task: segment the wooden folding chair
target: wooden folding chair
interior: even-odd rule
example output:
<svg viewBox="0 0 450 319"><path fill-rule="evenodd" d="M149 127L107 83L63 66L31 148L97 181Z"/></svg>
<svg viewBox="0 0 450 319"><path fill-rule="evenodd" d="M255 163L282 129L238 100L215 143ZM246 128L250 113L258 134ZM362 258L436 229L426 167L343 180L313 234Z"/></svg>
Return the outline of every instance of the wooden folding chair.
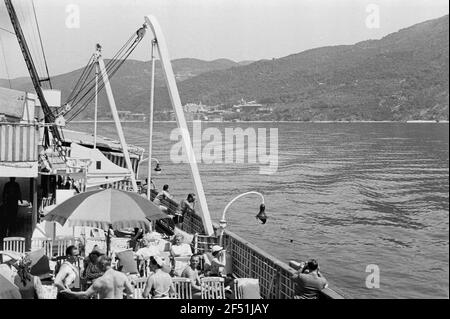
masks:
<svg viewBox="0 0 450 319"><path fill-rule="evenodd" d="M244 299L244 290L242 289L246 289L246 299L261 299L261 297L259 287L259 281L258 279L248 278L236 278L234 281L233 285L234 295L234 299ZM244 288L240 286L240 282L244 282L246 281L251 281L252 284L251 287Z"/></svg>
<svg viewBox="0 0 450 319"><path fill-rule="evenodd" d="M3 239L3 250L7 251L11 251L23 254L25 253L25 238L21 237L7 237Z"/></svg>
<svg viewBox="0 0 450 319"><path fill-rule="evenodd" d="M237 279L237 277L234 281L233 289L234 295L234 299L243 299L243 293L241 289L239 289L239 283Z"/></svg>
<svg viewBox="0 0 450 319"><path fill-rule="evenodd" d="M190 279L186 278L176 277L172 278L172 279L175 290L175 293L171 294L170 297L172 299L192 299L192 287Z"/></svg>
<svg viewBox="0 0 450 319"><path fill-rule="evenodd" d="M142 295L144 291L148 278L149 277L141 277L143 278L139 278L133 281L134 287L133 299L144 299Z"/></svg>
<svg viewBox="0 0 450 319"><path fill-rule="evenodd" d="M224 278L220 277L203 277L205 278L201 278L201 295L202 299L225 299L225 295Z"/></svg>

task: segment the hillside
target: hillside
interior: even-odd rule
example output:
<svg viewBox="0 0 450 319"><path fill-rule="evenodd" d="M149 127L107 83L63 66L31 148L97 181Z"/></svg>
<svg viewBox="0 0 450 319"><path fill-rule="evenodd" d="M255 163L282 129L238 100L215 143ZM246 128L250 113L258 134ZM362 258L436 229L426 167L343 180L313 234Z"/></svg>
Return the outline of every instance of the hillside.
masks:
<svg viewBox="0 0 450 319"><path fill-rule="evenodd" d="M369 40L354 44L317 48L277 59L270 60L233 62L225 59L208 62L192 59L174 60L173 64L183 104L191 102L195 103L233 105L240 99L253 100L272 106L274 110L272 114L240 114L241 119L284 120L448 120L449 92L449 15L428 21L398 31L378 40ZM111 82L119 108L147 113L149 97L149 62L127 61ZM159 66L157 72L155 100L156 110L171 109L170 102ZM71 91L80 70L53 78L54 86L62 88L64 97ZM16 83L24 88L23 79L18 79ZM105 99L101 98L100 103L106 106Z"/></svg>
<svg viewBox="0 0 450 319"><path fill-rule="evenodd" d="M241 98L275 106L275 113L264 119L287 120L390 120L433 119L448 120L449 90L449 19L448 15L441 18L421 23L389 35L379 40L364 41L354 45L326 47L311 50L274 60L259 61L246 66L232 68L225 70L205 73L180 83L181 99L185 102L201 101L206 104L234 103ZM159 103L165 105L169 102L166 97ZM139 105L139 95L133 100ZM160 90L159 94L163 96L164 90Z"/></svg>
<svg viewBox="0 0 450 319"><path fill-rule="evenodd" d="M145 102L148 106L149 96L151 65L150 61L146 62L131 60L126 61L112 79L111 82L116 102L119 108L123 110L134 109L130 101L137 95L144 99L140 102L141 108ZM203 73L218 70L223 70L240 64L227 59L220 59L212 61L205 61L197 59L185 58L171 61L177 81L182 81L196 76ZM62 102L66 100L76 83L81 74L82 68L68 73L55 76L52 76L52 86L62 91ZM21 90L34 91L31 81L28 77L24 77L11 80L12 88ZM159 60L157 61L155 75L155 86L165 86L165 82ZM108 112L106 95L100 94L99 98L100 114ZM8 80L0 79L0 86L9 88L9 84ZM81 118L92 115L93 111L92 109L82 114ZM107 63L111 60L104 60ZM91 78L94 76L92 72Z"/></svg>

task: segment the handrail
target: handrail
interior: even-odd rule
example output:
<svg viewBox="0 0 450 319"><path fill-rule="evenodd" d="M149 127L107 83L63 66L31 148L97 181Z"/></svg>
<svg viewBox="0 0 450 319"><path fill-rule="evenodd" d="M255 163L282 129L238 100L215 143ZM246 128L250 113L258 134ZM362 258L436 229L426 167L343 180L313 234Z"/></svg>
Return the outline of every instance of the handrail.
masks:
<svg viewBox="0 0 450 319"><path fill-rule="evenodd" d="M233 274L237 267L239 272L249 272L253 276L257 275L261 276L260 281L261 291L265 298L270 298L274 295L276 299L282 298L292 298L295 292L294 290L295 284L291 278L297 271L292 267L236 234L226 229L224 235L224 243L225 248L229 244L233 245L233 241L239 246L245 246L244 251L240 247L238 252L231 250ZM326 288L321 291L320 298L331 299L342 299L346 297L330 288ZM185 215L184 223L184 227L188 228L192 226L186 224L187 220L191 222L201 218L192 211L188 210ZM247 265L236 264L233 255L235 256L243 253L247 258L241 258L248 261ZM212 223L215 230L219 229L218 223ZM260 265L266 266L268 268L260 272ZM208 246L208 241L201 244ZM272 269L268 273L267 269Z"/></svg>
<svg viewBox="0 0 450 319"><path fill-rule="evenodd" d="M281 261L275 257L269 254L260 248L250 242L246 240L234 233L228 230L225 230L225 234L246 245L255 252L259 254L260 254L266 258L271 259L275 265L285 269L293 274L295 274L295 269L294 269L287 264ZM213 226L217 228L218 228L218 224L214 223Z"/></svg>
<svg viewBox="0 0 450 319"><path fill-rule="evenodd" d="M290 277L296 273L296 269L268 253L247 240L228 230L224 230L224 246L226 247L230 242L234 241L240 245L245 246L251 256L248 260L248 267L253 269L252 273L258 273L258 265L264 264L273 269L270 279L261 278L260 282L262 294L265 291L269 294L264 297L269 298L274 295L278 298L292 298L294 294L294 283ZM208 238L214 239L214 236L206 236L203 228L203 224L200 216L196 215L195 210L187 209L184 215L183 230L192 233L196 233ZM347 297L335 291L331 288L326 288L321 291L320 298L331 299L343 299ZM165 199L160 202L169 206L169 210L175 211L179 210L179 204L173 200ZM204 249L211 244L214 240L202 242L203 247L198 250ZM219 224L213 222L213 227L216 232L219 228ZM151 189L153 199L157 192ZM231 255L238 254L235 252L231 251ZM235 269L236 265L232 265L232 268Z"/></svg>

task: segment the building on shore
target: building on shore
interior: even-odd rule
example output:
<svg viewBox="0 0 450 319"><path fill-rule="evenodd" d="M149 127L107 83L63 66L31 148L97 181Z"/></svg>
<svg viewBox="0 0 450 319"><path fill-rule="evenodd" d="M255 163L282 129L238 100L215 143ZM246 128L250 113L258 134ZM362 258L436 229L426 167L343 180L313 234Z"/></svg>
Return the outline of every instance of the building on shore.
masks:
<svg viewBox="0 0 450 319"><path fill-rule="evenodd" d="M142 113L134 113L130 111L118 111L119 119L122 121L140 121L144 122L146 119L146 115Z"/></svg>
<svg viewBox="0 0 450 319"><path fill-rule="evenodd" d="M243 112L249 113L253 112L264 113L270 113L273 111L271 107L258 103L255 101L246 102L244 99L241 99L237 105L232 106L232 108L235 112L240 113L245 113Z"/></svg>

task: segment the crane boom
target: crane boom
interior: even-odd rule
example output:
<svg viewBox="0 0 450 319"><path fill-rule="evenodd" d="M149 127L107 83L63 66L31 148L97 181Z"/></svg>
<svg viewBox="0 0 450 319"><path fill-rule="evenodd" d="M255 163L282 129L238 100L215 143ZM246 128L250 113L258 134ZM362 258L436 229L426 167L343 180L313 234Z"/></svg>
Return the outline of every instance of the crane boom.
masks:
<svg viewBox="0 0 450 319"><path fill-rule="evenodd" d="M38 98L40 102L44 115L45 123L54 123L55 117L48 104L45 98L40 82L49 80L47 79L40 79L34 63L29 49L21 27L15 10L11 0L4 0L14 30L21 50L28 70L35 90ZM59 152L61 157L65 159L65 155L62 152L62 148L60 147L62 142L61 134L56 126L50 124L50 130L52 134L54 141L59 148Z"/></svg>

